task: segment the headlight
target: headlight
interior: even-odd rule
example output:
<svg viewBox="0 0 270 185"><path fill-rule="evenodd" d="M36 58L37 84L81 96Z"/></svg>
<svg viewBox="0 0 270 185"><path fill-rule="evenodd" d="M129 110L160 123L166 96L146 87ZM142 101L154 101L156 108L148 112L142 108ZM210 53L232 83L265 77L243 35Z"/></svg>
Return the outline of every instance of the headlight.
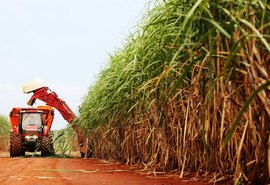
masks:
<svg viewBox="0 0 270 185"><path fill-rule="evenodd" d="M31 138L36 139L39 137L36 135L35 135Z"/></svg>
<svg viewBox="0 0 270 185"><path fill-rule="evenodd" d="M36 135L30 136L28 135L24 137L28 140L31 139L37 139L39 137Z"/></svg>

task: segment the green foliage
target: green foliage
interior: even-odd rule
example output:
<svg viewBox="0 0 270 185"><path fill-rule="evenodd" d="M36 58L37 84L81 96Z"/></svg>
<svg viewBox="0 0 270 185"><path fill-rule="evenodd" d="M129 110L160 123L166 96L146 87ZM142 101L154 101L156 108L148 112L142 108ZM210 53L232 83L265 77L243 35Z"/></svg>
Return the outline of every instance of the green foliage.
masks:
<svg viewBox="0 0 270 185"><path fill-rule="evenodd" d="M110 155L117 159L148 164L155 169L180 169L182 175L184 170L195 170L219 171L223 173L230 173L240 177L242 173L249 179L256 180L255 176L260 177L259 182L263 183L266 178L263 172L267 171L263 161L267 161L266 151L269 134L269 84L260 88L270 77L269 64L270 44L270 9L268 0L238 0L215 1L211 0L169 0L167 1L155 1L151 9L138 27L137 31L129 36L123 48L111 55L107 67L101 71L95 84L89 88L89 92L83 100L78 121L80 125L89 137L96 142L95 147L96 156L99 150L101 158ZM227 144L225 148L223 143L228 133Z"/></svg>
<svg viewBox="0 0 270 185"><path fill-rule="evenodd" d="M120 119L118 123L123 122L122 118L132 114L134 110L140 109L146 112L152 103L157 103L158 99L163 98L165 102L176 94L179 89L183 89L190 84L190 73L194 66L208 57L212 58L208 68L205 73L211 74L213 69L210 67L214 64L217 57L227 57L226 67L222 73L226 76L233 70L244 62L236 59L236 52L243 48L246 41L256 37L260 43L265 46L265 52L269 51L269 46L267 39L269 36L269 29L265 29L264 35L261 34L258 29L263 29L270 26L268 24L262 25L269 22L269 7L261 1L221 1L217 3L216 1L201 1L193 0L189 1L179 0L170 0L165 3L161 3L149 12L138 31L130 36L123 48L110 57L108 67L101 72L97 81L90 89L82 104L80 112L80 123L86 130L90 130L103 123L107 124L112 119ZM232 50L228 51L228 56L219 56L216 52L216 40L221 39L221 44L225 44L226 39L231 42ZM255 25L249 22L249 14L254 16ZM236 33L241 34L240 38L235 38ZM224 80L230 80L231 76ZM207 78L211 78L210 74Z"/></svg>
<svg viewBox="0 0 270 185"><path fill-rule="evenodd" d="M5 137L5 136L9 136L10 131L11 127L10 122L9 122L7 117L3 115L0 115L0 136Z"/></svg>
<svg viewBox="0 0 270 185"><path fill-rule="evenodd" d="M62 130L54 131L54 140L53 138L54 142L55 152L57 155L58 156L62 157L66 157L70 155L70 149L68 141L66 137L66 129L60 129Z"/></svg>
<svg viewBox="0 0 270 185"><path fill-rule="evenodd" d="M0 115L0 150L7 151L9 150L9 136L11 128L11 125L8 119L5 115Z"/></svg>
<svg viewBox="0 0 270 185"><path fill-rule="evenodd" d="M54 143L55 151L58 157L68 157L70 156L72 151L77 151L78 149L77 138L76 134L69 124L66 128L59 130L53 131L54 133L54 139L53 137Z"/></svg>

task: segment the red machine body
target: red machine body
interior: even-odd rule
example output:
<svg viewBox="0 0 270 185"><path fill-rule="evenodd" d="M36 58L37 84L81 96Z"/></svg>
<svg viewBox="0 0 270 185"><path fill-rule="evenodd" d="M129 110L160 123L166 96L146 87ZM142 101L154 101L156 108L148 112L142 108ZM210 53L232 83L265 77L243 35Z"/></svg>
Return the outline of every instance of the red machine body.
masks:
<svg viewBox="0 0 270 185"><path fill-rule="evenodd" d="M49 106L39 106L36 108L21 108L17 107L12 109L10 113L10 119L12 130L10 133L10 157L24 156L27 151L31 152L40 151L42 156L49 156L54 155L53 143L52 134L50 131L54 116L54 109Z"/></svg>
<svg viewBox="0 0 270 185"><path fill-rule="evenodd" d="M10 113L10 119L11 125L13 132L17 134L17 135L21 134L19 132L19 128L21 121L21 117L22 113L41 113L44 124L44 127L46 127L44 130L44 135L48 135L48 132L51 128L54 117L54 110L52 107L48 106L39 106L36 108L21 108L17 107L12 109Z"/></svg>
<svg viewBox="0 0 270 185"><path fill-rule="evenodd" d="M81 155L84 156L86 153L87 148L86 147L87 145L81 130L80 129L77 125L73 124L73 122L76 118L76 116L70 108L65 102L66 101L61 100L56 93L51 91L48 87L42 87L32 91L30 91L34 93L30 99L27 104L32 106L35 102L36 99L38 99L44 102L49 106L53 107L59 111L62 116L72 127L75 131L77 135L80 148Z"/></svg>

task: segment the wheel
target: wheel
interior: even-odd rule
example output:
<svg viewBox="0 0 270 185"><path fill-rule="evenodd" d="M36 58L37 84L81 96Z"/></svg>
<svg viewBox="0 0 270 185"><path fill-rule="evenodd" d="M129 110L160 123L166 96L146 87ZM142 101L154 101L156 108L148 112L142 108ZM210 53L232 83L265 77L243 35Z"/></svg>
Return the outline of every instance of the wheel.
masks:
<svg viewBox="0 0 270 185"><path fill-rule="evenodd" d="M94 151L93 146L89 143L91 142L88 142L87 153L86 157L88 158L92 158L93 157L93 153Z"/></svg>
<svg viewBox="0 0 270 185"><path fill-rule="evenodd" d="M41 142L40 145L41 156L53 156L54 154L53 139L52 134L53 133L49 132L48 136L45 136L43 137Z"/></svg>
<svg viewBox="0 0 270 185"><path fill-rule="evenodd" d="M85 156L85 153L81 152L80 151L81 157L82 158L86 157Z"/></svg>
<svg viewBox="0 0 270 185"><path fill-rule="evenodd" d="M12 157L23 156L25 153L23 148L22 141L20 136L18 136L12 132L10 134L10 157Z"/></svg>
<svg viewBox="0 0 270 185"><path fill-rule="evenodd" d="M40 147L41 155L44 156L50 156L54 155L53 139L52 134L53 133L49 132L48 136L44 136L42 139L41 144L40 142Z"/></svg>
<svg viewBox="0 0 270 185"><path fill-rule="evenodd" d="M87 157L85 158L92 158L93 156L93 154L94 150L92 145L88 142L87 143L87 147L86 151L87 149L86 153L80 152L81 156L81 158Z"/></svg>

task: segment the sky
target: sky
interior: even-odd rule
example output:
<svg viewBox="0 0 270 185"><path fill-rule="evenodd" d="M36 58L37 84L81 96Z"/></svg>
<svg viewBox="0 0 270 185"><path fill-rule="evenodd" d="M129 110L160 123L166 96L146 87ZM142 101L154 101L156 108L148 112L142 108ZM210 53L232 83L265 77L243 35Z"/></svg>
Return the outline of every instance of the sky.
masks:
<svg viewBox="0 0 270 185"><path fill-rule="evenodd" d="M10 111L13 107L28 107L26 103L32 94L23 94L22 89L22 85L34 79L42 79L51 90L56 92L60 98L64 100L77 115L78 113L78 108L89 88L95 81L101 69L105 67L108 61L109 55L121 47L128 35L134 30L144 14L149 0L40 0L0 0L0 114L8 115ZM60 129L65 127L68 123L63 119L57 110L52 129ZM45 105L40 100L35 105Z"/></svg>

